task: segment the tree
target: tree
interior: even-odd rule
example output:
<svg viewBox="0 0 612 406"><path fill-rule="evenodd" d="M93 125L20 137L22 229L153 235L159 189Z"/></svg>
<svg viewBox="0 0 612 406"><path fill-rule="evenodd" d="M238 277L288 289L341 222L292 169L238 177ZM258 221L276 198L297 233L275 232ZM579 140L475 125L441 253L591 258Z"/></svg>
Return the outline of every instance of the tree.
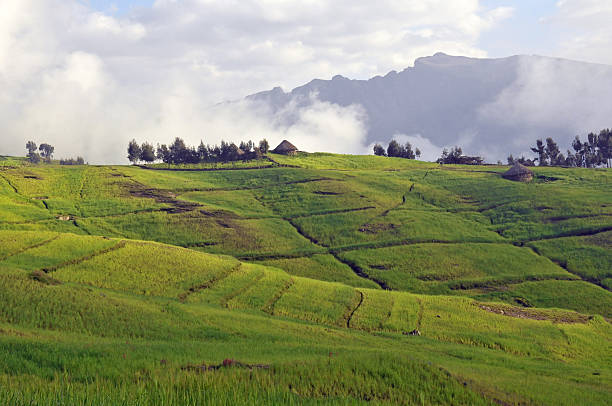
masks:
<svg viewBox="0 0 612 406"><path fill-rule="evenodd" d="M198 155L200 162L206 162L208 161L210 157L209 152L209 148L206 144L205 146L202 140L198 147Z"/></svg>
<svg viewBox="0 0 612 406"><path fill-rule="evenodd" d="M608 129L604 129L599 132L597 147L601 158L601 163L606 165L608 168L612 167L612 130Z"/></svg>
<svg viewBox="0 0 612 406"><path fill-rule="evenodd" d="M34 152L30 153L28 153L28 158L31 163L36 164L40 163L41 159L41 157L38 153Z"/></svg>
<svg viewBox="0 0 612 406"><path fill-rule="evenodd" d="M26 144L26 149L28 150L27 157L30 162L35 164L39 163L41 159L40 155L36 152L37 148L37 144L32 141L28 141Z"/></svg>
<svg viewBox="0 0 612 406"><path fill-rule="evenodd" d="M148 163L154 162L156 159L155 151L153 145L147 142L146 142L142 144L141 148L140 159Z"/></svg>
<svg viewBox="0 0 612 406"><path fill-rule="evenodd" d="M461 162L461 157L463 154L461 147L455 146L449 152L446 148L442 150L442 155L437 161L438 163L445 164L456 164Z"/></svg>
<svg viewBox="0 0 612 406"><path fill-rule="evenodd" d="M401 157L403 154L403 147L395 140L391 140L387 148L387 156L392 157Z"/></svg>
<svg viewBox="0 0 612 406"><path fill-rule="evenodd" d="M251 153L254 146L254 143L250 140L246 142L242 141L241 140L239 147L245 154L245 156L250 156L250 152Z"/></svg>
<svg viewBox="0 0 612 406"><path fill-rule="evenodd" d="M536 146L535 147L531 147L531 149L534 153L538 154L538 158L537 159L539 163L539 166L547 166L548 164L546 157L547 157L546 153L546 149L542 140L540 139L539 138L536 142Z"/></svg>
<svg viewBox="0 0 612 406"><path fill-rule="evenodd" d="M386 152L383 146L377 143L376 143L373 148L374 154L377 156L387 156Z"/></svg>
<svg viewBox="0 0 612 406"><path fill-rule="evenodd" d="M172 144L170 145L169 150L171 162L175 164L186 163L188 160L188 153L186 145L184 141L180 137L176 137Z"/></svg>
<svg viewBox="0 0 612 406"><path fill-rule="evenodd" d="M405 158L410 159L415 159L415 154L412 149L410 142L407 142L404 147L402 152L402 156Z"/></svg>
<svg viewBox="0 0 612 406"><path fill-rule="evenodd" d="M421 152L419 148L416 148L415 150L415 154L416 158L420 158L421 154Z"/></svg>
<svg viewBox="0 0 612 406"><path fill-rule="evenodd" d="M523 156L519 157L521 158L516 159L516 163L517 162L525 166L535 166L535 160L531 160L526 158Z"/></svg>
<svg viewBox="0 0 612 406"><path fill-rule="evenodd" d="M26 144L26 149L28 150L28 154L35 153L37 149L37 144L32 141L28 141Z"/></svg>
<svg viewBox="0 0 612 406"><path fill-rule="evenodd" d="M259 143L259 149L262 155L263 154L267 154L269 150L269 145L268 141L264 138Z"/></svg>
<svg viewBox="0 0 612 406"><path fill-rule="evenodd" d="M39 146L39 150L41 151L41 156L48 162L50 162L52 158L54 152L54 148L51 144L44 143Z"/></svg>
<svg viewBox="0 0 612 406"><path fill-rule="evenodd" d="M160 145L158 144L156 153L157 159L162 160L162 162L167 163L171 163L171 159L170 152L168 148L165 144Z"/></svg>
<svg viewBox="0 0 612 406"><path fill-rule="evenodd" d="M141 158L141 148L134 138L133 140L129 142L127 152L128 153L127 157L130 162L132 162L132 164L136 164Z"/></svg>
<svg viewBox="0 0 612 406"><path fill-rule="evenodd" d="M545 153L548 160L551 166L560 166L565 165L565 159L558 146L554 140L550 136L546 140Z"/></svg>
<svg viewBox="0 0 612 406"><path fill-rule="evenodd" d="M565 160L565 165L570 167L574 167L578 166L577 161L577 157L569 150L567 150L567 156Z"/></svg>
<svg viewBox="0 0 612 406"><path fill-rule="evenodd" d="M221 148L217 145L215 145L211 148L209 148L209 155L210 153L211 160L216 162L221 160Z"/></svg>
<svg viewBox="0 0 612 406"><path fill-rule="evenodd" d="M580 167L584 166L585 161L583 145L579 137L577 135L572 143L572 148L573 148L575 152L575 156L576 166Z"/></svg>
<svg viewBox="0 0 612 406"><path fill-rule="evenodd" d="M515 159L511 153L507 158L507 164L511 166L514 165L515 165L516 162Z"/></svg>

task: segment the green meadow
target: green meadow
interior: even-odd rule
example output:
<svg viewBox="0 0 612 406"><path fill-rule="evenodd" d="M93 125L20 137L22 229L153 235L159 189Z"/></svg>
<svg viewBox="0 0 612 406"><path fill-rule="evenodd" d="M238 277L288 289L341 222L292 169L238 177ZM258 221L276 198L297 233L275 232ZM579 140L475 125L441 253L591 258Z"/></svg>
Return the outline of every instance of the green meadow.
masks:
<svg viewBox="0 0 612 406"><path fill-rule="evenodd" d="M607 405L612 395L612 169L534 168L535 178L531 183L511 182L500 177L507 167L443 165L386 157L299 153L293 157L271 154L266 160L226 164L125 166L86 166L32 165L19 158L0 157L0 405L237 405L270 404L319 405L401 404L406 405Z"/></svg>

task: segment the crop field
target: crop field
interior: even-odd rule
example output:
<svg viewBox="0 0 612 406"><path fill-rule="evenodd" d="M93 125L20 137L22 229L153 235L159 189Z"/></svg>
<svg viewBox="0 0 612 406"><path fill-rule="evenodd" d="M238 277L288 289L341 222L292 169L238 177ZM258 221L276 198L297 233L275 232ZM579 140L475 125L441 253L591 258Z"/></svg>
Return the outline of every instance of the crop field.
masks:
<svg viewBox="0 0 612 406"><path fill-rule="evenodd" d="M612 385L612 169L534 168L535 180L527 184L500 178L507 167L443 165L396 158L300 153L294 157L271 154L267 160L214 165L90 166L31 165L18 158L0 157L0 404L23 405L70 404L82 405L237 404L541 405L610 404Z"/></svg>
<svg viewBox="0 0 612 406"><path fill-rule="evenodd" d="M315 254L309 257L271 259L260 261L258 263L282 269L286 271L292 275L332 282L340 282L350 286L361 287L378 288L377 284L369 279L365 279L356 275L352 269L346 264L339 261L331 254Z"/></svg>
<svg viewBox="0 0 612 406"><path fill-rule="evenodd" d="M464 243L460 244L435 244L429 243L373 249L366 249L341 252L340 257L356 265L374 278L383 281L393 289L427 293L450 294L452 290L502 286L514 281L535 280L577 280L581 279L555 264L545 257L537 255L531 249L505 244Z"/></svg>

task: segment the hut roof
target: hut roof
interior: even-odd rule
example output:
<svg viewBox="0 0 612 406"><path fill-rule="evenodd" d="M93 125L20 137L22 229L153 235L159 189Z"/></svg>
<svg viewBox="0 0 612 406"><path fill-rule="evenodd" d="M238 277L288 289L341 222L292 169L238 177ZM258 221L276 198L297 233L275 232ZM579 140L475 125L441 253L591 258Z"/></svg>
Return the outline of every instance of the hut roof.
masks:
<svg viewBox="0 0 612 406"><path fill-rule="evenodd" d="M504 178L508 178L512 179L517 178L525 178L529 177L529 178L533 177L533 173L530 169L523 165L519 163L515 163L509 170L502 175Z"/></svg>
<svg viewBox="0 0 612 406"><path fill-rule="evenodd" d="M279 153L291 151L297 151L297 148L287 140L283 140L274 150L274 152L279 152Z"/></svg>

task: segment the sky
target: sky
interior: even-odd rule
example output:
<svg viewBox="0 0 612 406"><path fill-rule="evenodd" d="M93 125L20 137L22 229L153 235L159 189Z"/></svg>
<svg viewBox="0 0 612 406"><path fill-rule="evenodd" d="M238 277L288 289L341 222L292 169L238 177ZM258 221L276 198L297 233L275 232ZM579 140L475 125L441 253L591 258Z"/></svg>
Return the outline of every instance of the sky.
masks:
<svg viewBox="0 0 612 406"><path fill-rule="evenodd" d="M55 143L57 155L83 154L90 162L124 162L124 146L130 138L163 143L178 135L195 144L202 138L212 143L243 136L258 137L267 134L274 141L290 133L300 137L331 125L348 132L338 137L361 137L363 122L341 124L358 115L358 109L343 110L322 103L304 117L307 126L278 131L264 114L241 104L230 111L219 111L218 102L242 99L245 95L279 86L288 91L315 78L328 79L337 74L360 80L411 66L416 58L439 52L476 57L502 57L517 54L536 54L612 64L612 0L385 0L373 1L335 0L3 0L0 23L0 154L21 154L26 140ZM321 130L320 139L323 150L329 135ZM347 152L365 152L368 146L364 145Z"/></svg>

